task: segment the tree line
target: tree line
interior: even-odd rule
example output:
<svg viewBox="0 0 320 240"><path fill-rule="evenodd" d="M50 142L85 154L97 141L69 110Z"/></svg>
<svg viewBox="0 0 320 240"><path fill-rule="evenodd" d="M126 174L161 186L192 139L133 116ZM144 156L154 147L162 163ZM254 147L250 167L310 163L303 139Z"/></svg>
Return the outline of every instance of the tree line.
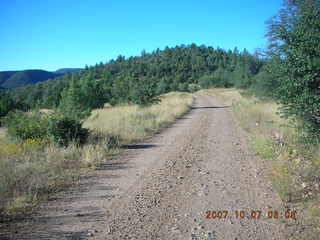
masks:
<svg viewBox="0 0 320 240"><path fill-rule="evenodd" d="M0 116L5 116L11 109L18 108L25 110L38 107L43 108L56 108L69 109L70 114L76 115L80 112L84 114L94 108L100 107L107 102L111 104L124 103L133 103L145 105L157 102L160 94L172 91L194 91L199 88L222 87L236 87L250 90L256 94L273 98L282 106L282 115L302 123L302 132L312 137L313 141L318 141L320 134L320 0L287 0L278 14L270 19L267 24L267 36L269 43L264 56L249 53L246 49L240 51L236 48L232 50L226 50L203 45L199 46L195 44L177 46L172 48L167 47L163 50L157 49L150 53L142 51L140 56L126 58L122 55L108 62L89 67L82 71L68 74L50 81L6 91L0 91Z"/></svg>
<svg viewBox="0 0 320 240"><path fill-rule="evenodd" d="M140 56L126 58L121 56L104 64L102 63L89 67L80 72L70 73L56 79L7 91L1 94L8 97L14 102L19 104L25 108L32 108L36 107L47 108L53 108L71 101L76 101L81 105L94 108L102 106L102 104L108 102L112 104L124 102L129 102L141 104L147 104L154 101L158 95L171 91L190 91L190 84L197 84L204 88L213 87L246 87L250 85L253 79L260 71L265 62L264 60L251 54L246 50L240 51L236 48L232 51L228 51L218 48L216 49L202 45L190 44L192 45L183 45L172 48L167 47L163 50L158 49L150 53L142 52Z"/></svg>

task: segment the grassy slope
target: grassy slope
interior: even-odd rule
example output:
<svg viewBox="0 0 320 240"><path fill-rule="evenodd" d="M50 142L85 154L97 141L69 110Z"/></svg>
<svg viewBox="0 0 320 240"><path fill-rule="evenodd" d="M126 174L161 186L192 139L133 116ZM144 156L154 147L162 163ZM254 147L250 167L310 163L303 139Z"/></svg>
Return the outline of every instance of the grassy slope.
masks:
<svg viewBox="0 0 320 240"><path fill-rule="evenodd" d="M247 132L255 151L260 157L269 161L270 165L269 173L275 190L279 193L285 205L298 210L298 220L295 227L296 232L292 239L318 239L320 226L320 201L319 193L320 189L319 185L320 165L320 155L319 146L312 146L304 144L298 141L297 133L288 121L281 119L277 113L278 107L275 103L269 100L262 100L252 96L247 96L234 89L210 89L203 92L220 96L229 104L233 106L232 108L243 129Z"/></svg>
<svg viewBox="0 0 320 240"><path fill-rule="evenodd" d="M60 148L35 140L30 139L22 143L13 142L5 136L5 129L0 129L0 219L14 216L29 209L29 210L41 200L45 199L51 194L64 188L65 186L75 182L81 175L86 173L90 168L98 165L119 154L121 144L126 144L141 140L146 136L151 135L155 133L172 122L188 110L193 98L191 94L183 93L170 93L163 96L160 104L144 108L132 105L109 107L102 109L95 110L90 118L86 121L85 125L92 130L92 134L88 143L80 148L73 146L66 148Z"/></svg>

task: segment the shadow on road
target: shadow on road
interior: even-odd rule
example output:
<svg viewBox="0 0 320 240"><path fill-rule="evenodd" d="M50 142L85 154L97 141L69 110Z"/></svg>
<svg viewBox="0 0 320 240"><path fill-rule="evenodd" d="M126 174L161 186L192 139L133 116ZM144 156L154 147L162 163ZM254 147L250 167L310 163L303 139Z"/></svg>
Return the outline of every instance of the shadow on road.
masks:
<svg viewBox="0 0 320 240"><path fill-rule="evenodd" d="M151 144L136 144L132 145L125 145L120 148L124 149L145 149L157 147L157 145Z"/></svg>
<svg viewBox="0 0 320 240"><path fill-rule="evenodd" d="M31 237L27 236L19 236L19 238L17 238L13 236L7 237L3 237L3 239L0 233L1 240L29 240L38 239L42 240L55 239L60 239L77 240L81 240L88 239L88 232L67 232L49 231L51 232L43 231L37 231ZM34 237L36 238L31 238Z"/></svg>
<svg viewBox="0 0 320 240"><path fill-rule="evenodd" d="M228 108L231 106L206 106L202 107L191 107L191 109L221 109Z"/></svg>
<svg viewBox="0 0 320 240"><path fill-rule="evenodd" d="M115 162L113 163L106 163L100 164L97 168L96 166L95 170L113 170L129 168L129 166L127 166L127 162Z"/></svg>

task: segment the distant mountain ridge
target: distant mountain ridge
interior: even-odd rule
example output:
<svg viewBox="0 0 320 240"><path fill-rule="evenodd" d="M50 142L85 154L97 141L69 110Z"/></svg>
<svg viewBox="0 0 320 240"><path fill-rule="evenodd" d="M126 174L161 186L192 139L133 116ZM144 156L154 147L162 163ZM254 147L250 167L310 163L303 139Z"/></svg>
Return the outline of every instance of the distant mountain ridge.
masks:
<svg viewBox="0 0 320 240"><path fill-rule="evenodd" d="M71 72L78 72L84 69L82 68L62 68L57 70L56 69L55 73L63 74Z"/></svg>
<svg viewBox="0 0 320 240"><path fill-rule="evenodd" d="M16 71L3 71L1 72L0 73L0 87L4 88L2 86L3 83L6 83L4 82L14 74L18 72Z"/></svg>
<svg viewBox="0 0 320 240"><path fill-rule="evenodd" d="M10 71L4 71L0 72L0 89L11 89L21 87L26 85L33 84L55 78L70 72L77 72L83 70L80 68L61 68L63 69L59 69L54 72L47 71L34 69L35 70Z"/></svg>

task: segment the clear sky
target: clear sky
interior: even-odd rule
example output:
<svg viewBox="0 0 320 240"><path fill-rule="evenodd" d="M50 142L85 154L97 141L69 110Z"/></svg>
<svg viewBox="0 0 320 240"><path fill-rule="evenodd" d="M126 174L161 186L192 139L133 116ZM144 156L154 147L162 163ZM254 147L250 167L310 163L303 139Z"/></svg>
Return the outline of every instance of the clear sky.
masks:
<svg viewBox="0 0 320 240"><path fill-rule="evenodd" d="M92 65L98 62L105 62L120 55L128 56L139 55L144 48L148 52L158 48L162 49L166 46L172 47L177 45L194 43L227 49L232 49L236 46L240 49L246 48L251 51L258 47L264 47L266 41L264 37L266 20L278 12L282 4L282 0L158 0L4 0L0 0L0 70L44 69L52 71L64 67L83 67L87 64Z"/></svg>

